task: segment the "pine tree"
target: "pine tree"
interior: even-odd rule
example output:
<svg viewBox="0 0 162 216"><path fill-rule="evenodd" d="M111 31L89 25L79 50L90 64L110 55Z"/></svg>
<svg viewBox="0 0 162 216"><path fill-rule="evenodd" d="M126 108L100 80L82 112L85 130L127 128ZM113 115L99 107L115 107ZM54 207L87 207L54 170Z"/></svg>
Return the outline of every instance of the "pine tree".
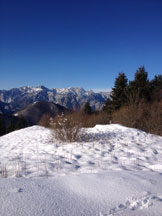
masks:
<svg viewBox="0 0 162 216"><path fill-rule="evenodd" d="M135 75L134 80L130 82L128 88L129 100L134 103L137 104L142 100L149 101L150 99L150 86L148 78L148 74L145 70L145 67L143 66L136 71Z"/></svg>
<svg viewBox="0 0 162 216"><path fill-rule="evenodd" d="M151 99L154 100L158 100L158 101L162 99L162 75L155 75L154 79L153 80L152 79L150 83L151 95Z"/></svg>
<svg viewBox="0 0 162 216"><path fill-rule="evenodd" d="M92 114L92 110L89 104L89 102L86 102L83 110L84 113L89 115Z"/></svg>
<svg viewBox="0 0 162 216"><path fill-rule="evenodd" d="M15 129L21 129L27 127L27 124L23 116L20 116L17 123L15 127L17 128Z"/></svg>
<svg viewBox="0 0 162 216"><path fill-rule="evenodd" d="M128 83L127 85L128 80L125 74L123 73L119 73L119 74L115 81L114 88L112 88L112 92L111 96L112 100L112 105L111 105L113 110L119 109L122 105L123 106L127 101L126 91L127 87Z"/></svg>
<svg viewBox="0 0 162 216"><path fill-rule="evenodd" d="M0 119L0 136L4 135L6 133L5 122L1 117Z"/></svg>
<svg viewBox="0 0 162 216"><path fill-rule="evenodd" d="M9 133L15 130L16 129L15 124L14 118L12 117L10 121L9 126L7 128L7 133Z"/></svg>
<svg viewBox="0 0 162 216"><path fill-rule="evenodd" d="M105 113L111 114L113 110L112 100L109 98L108 97L102 109L102 111L107 112Z"/></svg>

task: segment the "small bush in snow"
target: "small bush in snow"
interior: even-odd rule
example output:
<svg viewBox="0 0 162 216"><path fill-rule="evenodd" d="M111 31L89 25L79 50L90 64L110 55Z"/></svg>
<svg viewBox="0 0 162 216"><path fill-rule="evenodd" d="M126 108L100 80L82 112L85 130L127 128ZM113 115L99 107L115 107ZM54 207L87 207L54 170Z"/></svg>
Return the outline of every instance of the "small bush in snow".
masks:
<svg viewBox="0 0 162 216"><path fill-rule="evenodd" d="M72 142L79 141L79 140L81 136L81 129L82 125L80 117L81 116L77 113L72 113L65 115L63 114L59 116L56 117L53 121L51 125L54 130L54 134L55 138L64 142Z"/></svg>
<svg viewBox="0 0 162 216"><path fill-rule="evenodd" d="M5 164L1 166L1 175L3 178L7 178L8 177L8 173L6 165Z"/></svg>
<svg viewBox="0 0 162 216"><path fill-rule="evenodd" d="M49 126L50 128L50 115L46 114L44 114L40 120L38 124L38 125L43 126L48 128Z"/></svg>

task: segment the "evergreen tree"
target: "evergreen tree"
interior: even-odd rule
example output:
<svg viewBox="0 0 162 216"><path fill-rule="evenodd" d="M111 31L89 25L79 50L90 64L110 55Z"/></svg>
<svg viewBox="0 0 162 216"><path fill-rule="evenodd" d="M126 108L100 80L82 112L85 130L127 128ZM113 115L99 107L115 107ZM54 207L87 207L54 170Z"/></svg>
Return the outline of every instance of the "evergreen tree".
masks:
<svg viewBox="0 0 162 216"><path fill-rule="evenodd" d="M114 88L112 88L112 92L111 96L112 100L112 105L110 101L107 101L108 104L111 105L112 109L114 110L118 109L127 102L127 100L126 91L127 87L128 83L127 85L128 80L125 74L123 73L119 73L119 74L115 81Z"/></svg>
<svg viewBox="0 0 162 216"><path fill-rule="evenodd" d="M152 98L150 99L155 100L161 100L162 98L162 75L155 75L154 79L150 81L152 82L150 82L151 96Z"/></svg>
<svg viewBox="0 0 162 216"><path fill-rule="evenodd" d="M148 74L145 70L144 66L142 66L136 71L135 75L134 80L129 83L128 90L129 100L134 103L138 104L141 100L145 100L146 101L150 100L150 87L148 78Z"/></svg>
<svg viewBox="0 0 162 216"><path fill-rule="evenodd" d="M0 136L4 135L6 133L5 122L1 117L0 119Z"/></svg>
<svg viewBox="0 0 162 216"><path fill-rule="evenodd" d="M21 129L27 127L27 124L23 116L20 116L17 123L15 127L17 128L15 129Z"/></svg>
<svg viewBox="0 0 162 216"><path fill-rule="evenodd" d="M92 110L89 104L89 102L86 102L83 110L84 113L89 115L92 114Z"/></svg>
<svg viewBox="0 0 162 216"><path fill-rule="evenodd" d="M153 81L152 79L150 83L152 87L154 89L158 88L161 89L162 89L162 75L155 75Z"/></svg>
<svg viewBox="0 0 162 216"><path fill-rule="evenodd" d="M112 100L109 98L108 97L102 109L103 111L109 113L107 114L111 114L113 110Z"/></svg>
<svg viewBox="0 0 162 216"><path fill-rule="evenodd" d="M14 118L12 117L10 121L9 126L7 128L7 133L9 133L15 130L16 129L15 124Z"/></svg>

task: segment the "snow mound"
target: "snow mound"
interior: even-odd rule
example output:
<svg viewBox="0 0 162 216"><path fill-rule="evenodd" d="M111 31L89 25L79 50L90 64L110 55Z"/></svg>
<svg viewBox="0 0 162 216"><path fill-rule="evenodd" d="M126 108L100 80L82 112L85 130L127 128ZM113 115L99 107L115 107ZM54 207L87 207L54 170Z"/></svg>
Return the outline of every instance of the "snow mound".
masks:
<svg viewBox="0 0 162 216"><path fill-rule="evenodd" d="M10 177L20 176L29 177L38 177L43 176L52 177L58 175L88 173L95 173L104 172L108 170L123 170L136 171L141 170L154 171L162 174L162 137L146 133L137 129L129 128L116 124L111 124L109 125L98 125L93 128L83 129L86 139L81 142L71 143L60 143L56 140L52 140L52 134L50 129L38 126L34 126L16 131L0 137L0 149L1 153L0 158L1 174Z"/></svg>
<svg viewBox="0 0 162 216"><path fill-rule="evenodd" d="M13 132L4 136L0 137L0 173L2 177L11 177L9 178L1 178L0 185L1 190L0 203L0 209L1 215L9 216L26 215L49 216L53 215L60 216L95 216L136 216L146 215L149 216L161 216L162 207L162 137L146 133L142 131L115 124L109 125L98 125L93 128L82 129L85 136L82 142L70 143L61 143L57 140L53 139L52 131L43 127L35 126Z"/></svg>

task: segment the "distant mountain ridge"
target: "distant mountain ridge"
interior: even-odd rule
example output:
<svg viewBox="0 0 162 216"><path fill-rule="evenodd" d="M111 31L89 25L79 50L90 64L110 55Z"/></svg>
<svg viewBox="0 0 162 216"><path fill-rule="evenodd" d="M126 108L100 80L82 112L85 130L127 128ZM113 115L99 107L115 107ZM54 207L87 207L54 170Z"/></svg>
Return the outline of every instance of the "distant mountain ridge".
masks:
<svg viewBox="0 0 162 216"><path fill-rule="evenodd" d="M34 125L38 124L41 119L44 116L42 115L47 115L51 117L54 117L63 113L65 113L64 114L69 112L69 110L64 107L59 105L52 102L42 101L37 101L39 102L34 102L34 103L29 105L24 109L20 111L15 114L17 116L22 116L30 125Z"/></svg>
<svg viewBox="0 0 162 216"><path fill-rule="evenodd" d="M0 114L10 114L12 112L12 108L10 104L6 103L0 101Z"/></svg>
<svg viewBox="0 0 162 216"><path fill-rule="evenodd" d="M106 100L109 96L111 92L104 92L96 93L91 90L86 91L82 88L77 87L61 88L63 89L55 88L49 89L44 86L40 86L34 87L25 86L23 87L17 88L13 88L9 90L0 90L0 100L3 104L3 111L0 108L0 112L4 113L5 111L5 107L11 112L13 113L19 111L23 109L27 106L37 101L43 101L52 102L58 104L67 108L71 110L76 110L82 108L87 101L89 102L92 109L101 110L102 107Z"/></svg>

